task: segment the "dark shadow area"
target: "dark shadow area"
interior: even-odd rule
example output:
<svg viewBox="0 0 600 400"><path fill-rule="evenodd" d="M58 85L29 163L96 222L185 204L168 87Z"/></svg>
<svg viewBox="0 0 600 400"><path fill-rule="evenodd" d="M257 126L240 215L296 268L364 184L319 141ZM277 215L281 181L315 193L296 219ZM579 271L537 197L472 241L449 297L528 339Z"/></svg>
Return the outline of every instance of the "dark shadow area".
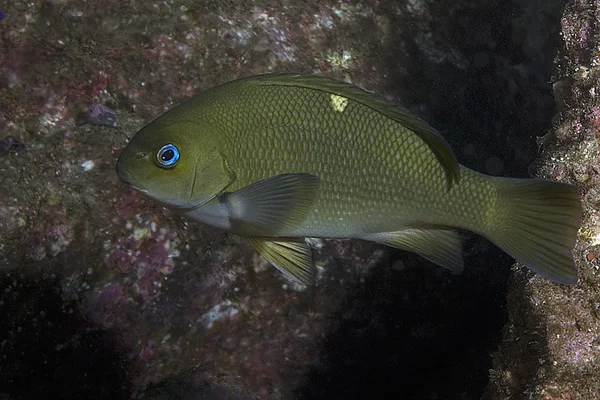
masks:
<svg viewBox="0 0 600 400"><path fill-rule="evenodd" d="M170 400L174 399L181 400L246 400L250 398L230 388L213 384L196 368L167 378L159 382L150 385L134 399L138 400Z"/></svg>
<svg viewBox="0 0 600 400"><path fill-rule="evenodd" d="M127 350L120 344L118 335L112 332L98 329L88 322L85 317L79 314L74 301L66 301L62 298L58 278L38 278L13 271L12 273L3 272L0 282L1 300L0 324L2 331L0 366L0 392L7 400L24 399L125 399L128 388L127 376L131 365L126 358ZM35 270L35 266L23 265L23 269Z"/></svg>
<svg viewBox="0 0 600 400"><path fill-rule="evenodd" d="M407 50L395 49L393 40L384 57L388 79L387 86L389 93L400 96L413 111L441 131L452 147L461 163L480 172L515 177L529 177L528 168L538 153L535 137L545 135L550 127L555 108L551 80L556 50L560 45L560 18L565 1L537 2L492 0L484 2L469 2L438 1L431 4L430 36L423 37L405 28L417 24L408 14L396 15L391 26L398 31L391 37L403 37L410 46ZM408 71L399 70L394 54L408 50L411 62L407 65ZM492 158L499 159L501 166L496 166Z"/></svg>
<svg viewBox="0 0 600 400"><path fill-rule="evenodd" d="M339 321L337 328L327 338L318 361L313 365L296 394L300 399L370 398L374 392L385 393L391 398L414 399L479 399L486 386L491 365L490 353L497 349L505 319L506 282L509 275L510 257L499 254L491 245L466 258L467 268L461 275L454 275L413 255L393 252L388 260L372 270L364 284L356 287L334 318ZM399 256L406 266L400 271L396 262L392 269L389 264Z"/></svg>

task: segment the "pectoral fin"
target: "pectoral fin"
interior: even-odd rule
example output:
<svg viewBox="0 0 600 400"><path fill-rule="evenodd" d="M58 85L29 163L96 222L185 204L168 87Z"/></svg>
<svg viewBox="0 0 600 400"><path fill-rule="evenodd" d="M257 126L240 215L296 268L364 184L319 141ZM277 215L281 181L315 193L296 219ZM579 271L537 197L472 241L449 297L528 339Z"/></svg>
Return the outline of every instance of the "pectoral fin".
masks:
<svg viewBox="0 0 600 400"><path fill-rule="evenodd" d="M317 195L319 183L318 176L304 173L296 174L282 174L262 180L231 193L224 193L219 197L219 201L227 206L231 225L231 231L244 236L276 236L281 232L295 228L307 215Z"/></svg>
<svg viewBox="0 0 600 400"><path fill-rule="evenodd" d="M463 271L462 245L459 234L455 230L435 229L407 229L403 231L379 233L368 235L365 239L378 242L389 246L416 253L432 262L457 273Z"/></svg>
<svg viewBox="0 0 600 400"><path fill-rule="evenodd" d="M289 278L299 283L309 286L314 283L314 269L311 251L303 238L274 238L246 237L247 242L270 263Z"/></svg>

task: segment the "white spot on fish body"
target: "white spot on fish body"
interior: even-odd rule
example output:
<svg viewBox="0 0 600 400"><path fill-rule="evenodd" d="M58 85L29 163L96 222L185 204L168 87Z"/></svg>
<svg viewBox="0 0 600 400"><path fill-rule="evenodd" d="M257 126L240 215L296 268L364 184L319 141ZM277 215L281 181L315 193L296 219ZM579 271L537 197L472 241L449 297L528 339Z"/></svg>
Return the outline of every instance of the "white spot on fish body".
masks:
<svg viewBox="0 0 600 400"><path fill-rule="evenodd" d="M335 111L339 112L343 112L346 108L348 105L348 99L342 96L337 95L333 94L330 94L331 104L332 107Z"/></svg>

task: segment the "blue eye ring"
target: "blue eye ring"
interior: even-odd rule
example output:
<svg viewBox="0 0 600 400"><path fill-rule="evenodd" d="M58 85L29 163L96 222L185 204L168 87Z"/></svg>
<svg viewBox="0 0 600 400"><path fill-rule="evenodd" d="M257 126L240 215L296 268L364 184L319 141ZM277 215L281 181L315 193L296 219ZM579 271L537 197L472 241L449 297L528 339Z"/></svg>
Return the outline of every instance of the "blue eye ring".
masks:
<svg viewBox="0 0 600 400"><path fill-rule="evenodd" d="M159 166L166 168L172 168L176 164L179 159L180 155L179 151L175 145L171 144L166 144L159 149L156 154L156 159Z"/></svg>

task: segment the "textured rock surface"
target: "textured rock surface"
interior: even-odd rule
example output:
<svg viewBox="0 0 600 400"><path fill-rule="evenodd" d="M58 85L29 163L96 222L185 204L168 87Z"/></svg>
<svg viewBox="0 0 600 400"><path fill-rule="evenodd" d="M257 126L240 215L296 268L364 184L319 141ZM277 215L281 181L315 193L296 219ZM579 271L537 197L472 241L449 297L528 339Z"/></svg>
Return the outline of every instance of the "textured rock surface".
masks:
<svg viewBox="0 0 600 400"><path fill-rule="evenodd" d="M351 394L368 395L381 386L404 398L477 398L483 393L491 366L489 353L497 349L505 316L504 306L510 258L480 238L465 243L466 271L457 277L412 255L361 242L313 242L320 277L314 294L288 284L238 239L203 226L188 224L119 184L113 164L130 136L168 107L200 90L237 77L272 71L314 72L353 82L405 105L443 131L463 164L490 173L524 177L537 149L534 137L546 134L554 110L549 82L552 69L552 52L557 44L561 4L494 1L341 1L139 2L66 0L30 2L16 0L0 6L0 140L0 168L0 393L12 398L135 398L166 398L333 397ZM586 98L590 106L578 113L580 126L557 123L559 142L577 144L594 125L593 98L585 97L595 75L583 75L574 67L585 63L592 72L591 44L595 16L593 8L582 22L563 22L574 37L571 49L580 58L563 67L561 78L584 79L562 85L567 99ZM517 275L511 294L513 321L535 321L543 312L532 299L545 299L547 306L565 301L546 299L546 290L563 293L574 303L585 286L565 290L542 280ZM571 179L571 165L559 160L547 163L548 176ZM587 326L567 325L575 344L592 339ZM576 170L586 193L593 193L593 169ZM525 376L516 388L531 389L539 369L523 368ZM563 342L554 342L554 354L574 355ZM526 366L537 366L538 353L529 351ZM497 367L494 383L505 384L503 367ZM569 360L569 374L581 365ZM589 266L582 269L592 280L594 270ZM571 126L578 126L582 136L573 136ZM523 298L524 282L534 282ZM595 237L593 223L585 230Z"/></svg>

